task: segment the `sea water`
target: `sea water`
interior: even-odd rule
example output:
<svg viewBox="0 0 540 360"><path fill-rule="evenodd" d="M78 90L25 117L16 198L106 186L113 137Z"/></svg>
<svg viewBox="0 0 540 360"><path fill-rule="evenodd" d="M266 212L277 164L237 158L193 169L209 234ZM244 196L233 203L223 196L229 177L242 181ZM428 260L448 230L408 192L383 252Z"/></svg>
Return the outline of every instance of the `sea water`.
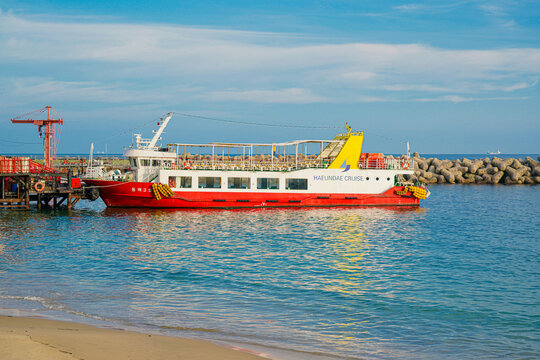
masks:
<svg viewBox="0 0 540 360"><path fill-rule="evenodd" d="M473 186L431 185L432 195L418 208L349 208L217 210L151 210L106 208L101 201L79 203L73 211L0 211L0 306L3 313L33 314L169 335L200 338L255 350L280 359L535 359L540 357L540 265L540 186Z"/></svg>

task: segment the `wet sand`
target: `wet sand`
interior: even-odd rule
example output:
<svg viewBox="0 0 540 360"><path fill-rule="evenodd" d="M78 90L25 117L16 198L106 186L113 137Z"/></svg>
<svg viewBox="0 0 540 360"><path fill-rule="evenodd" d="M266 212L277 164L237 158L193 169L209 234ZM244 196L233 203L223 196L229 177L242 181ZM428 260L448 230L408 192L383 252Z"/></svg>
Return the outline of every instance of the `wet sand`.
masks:
<svg viewBox="0 0 540 360"><path fill-rule="evenodd" d="M254 360L263 358L250 353L226 348L206 341L145 334L121 330L105 329L77 323L36 318L30 318L6 316L0 316L0 359L7 360L72 360L76 359L95 360L113 359L118 360L126 359L135 360L161 359L204 360L208 359L235 360Z"/></svg>

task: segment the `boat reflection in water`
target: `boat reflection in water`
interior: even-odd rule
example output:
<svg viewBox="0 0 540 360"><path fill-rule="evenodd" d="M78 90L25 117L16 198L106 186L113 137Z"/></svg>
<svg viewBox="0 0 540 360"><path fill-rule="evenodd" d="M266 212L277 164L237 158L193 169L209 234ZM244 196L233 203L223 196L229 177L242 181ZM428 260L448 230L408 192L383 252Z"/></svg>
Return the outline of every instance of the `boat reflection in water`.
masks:
<svg viewBox="0 0 540 360"><path fill-rule="evenodd" d="M315 350L310 344L319 343L317 351L367 355L380 352L383 343L374 340L382 329L378 323L381 314L393 297L392 289L407 286L390 259L394 254L393 243L414 236L406 231L424 212L417 208L390 208L274 209L217 210L131 209L106 208L101 215L128 230L123 255L129 261L134 280L130 283L132 317L140 323L150 324L165 331L185 335L195 331L200 336L223 340L266 344L277 347Z"/></svg>

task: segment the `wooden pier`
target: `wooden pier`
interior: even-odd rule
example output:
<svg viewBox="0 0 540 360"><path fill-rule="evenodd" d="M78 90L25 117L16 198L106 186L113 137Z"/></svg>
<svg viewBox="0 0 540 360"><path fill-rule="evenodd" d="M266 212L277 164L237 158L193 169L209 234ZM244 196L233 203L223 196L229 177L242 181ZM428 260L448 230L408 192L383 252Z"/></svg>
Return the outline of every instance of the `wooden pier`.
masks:
<svg viewBox="0 0 540 360"><path fill-rule="evenodd" d="M10 158L4 157L0 157L0 208L23 209L29 209L32 202L36 203L38 209L47 208L51 208L55 209L64 206L70 209L78 202L82 199L87 199L95 200L98 195L94 189L85 189L82 185L80 179L72 177L72 172L68 170L67 172L58 172L53 169L40 164L26 157L16 157Z"/></svg>

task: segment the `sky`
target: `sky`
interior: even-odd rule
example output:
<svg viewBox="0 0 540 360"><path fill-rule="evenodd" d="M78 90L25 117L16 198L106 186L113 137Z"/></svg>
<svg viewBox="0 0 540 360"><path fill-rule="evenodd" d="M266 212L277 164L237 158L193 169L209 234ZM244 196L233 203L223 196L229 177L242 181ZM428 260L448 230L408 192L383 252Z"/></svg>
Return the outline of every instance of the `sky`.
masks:
<svg viewBox="0 0 540 360"><path fill-rule="evenodd" d="M170 111L175 113L164 135L162 143L253 142L278 142L299 139L330 139L345 129L345 123L365 132L364 152L403 153L408 140L412 151L423 153L482 153L499 150L504 153L540 153L540 0L415 1L411 2L350 0L320 1L251 0L163 1L154 2L122 1L0 0L0 153L40 153L42 146L35 125L11 124L10 119L50 104L64 120L57 153L87 153L93 141L97 152L120 153L131 144L133 132L150 137L158 119ZM222 120L275 125L260 126L218 121Z"/></svg>

